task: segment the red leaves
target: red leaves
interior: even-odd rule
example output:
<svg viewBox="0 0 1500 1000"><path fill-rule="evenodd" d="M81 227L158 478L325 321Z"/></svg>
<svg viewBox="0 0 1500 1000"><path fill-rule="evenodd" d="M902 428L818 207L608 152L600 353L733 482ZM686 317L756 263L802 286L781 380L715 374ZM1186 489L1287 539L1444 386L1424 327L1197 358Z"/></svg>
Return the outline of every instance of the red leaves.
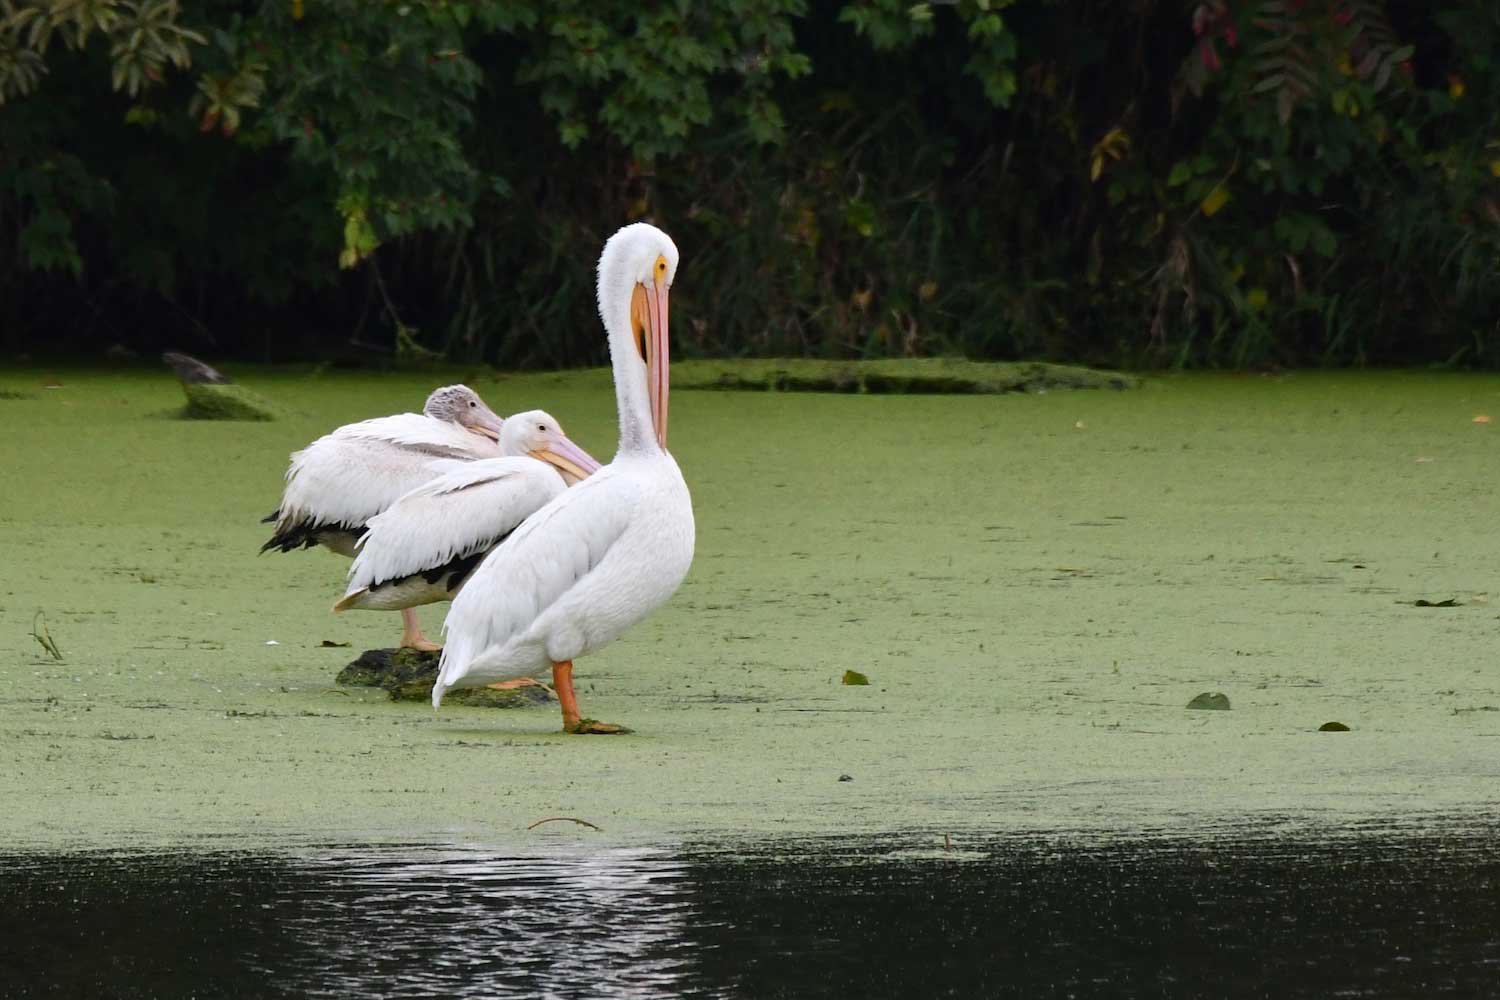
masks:
<svg viewBox="0 0 1500 1000"><path fill-rule="evenodd" d="M1237 48L1237 26L1229 9L1227 0L1211 0L1200 4L1195 8L1192 19L1192 27L1199 40L1197 47L1199 60L1208 72L1217 72L1223 65L1214 42L1221 37L1231 49Z"/></svg>

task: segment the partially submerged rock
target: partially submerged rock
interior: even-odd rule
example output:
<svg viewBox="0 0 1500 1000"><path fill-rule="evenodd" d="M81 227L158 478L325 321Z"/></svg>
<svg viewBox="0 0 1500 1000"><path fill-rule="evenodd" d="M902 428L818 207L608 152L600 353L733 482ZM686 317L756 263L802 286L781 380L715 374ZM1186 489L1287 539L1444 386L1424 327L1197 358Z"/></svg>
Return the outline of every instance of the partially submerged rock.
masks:
<svg viewBox="0 0 1500 1000"><path fill-rule="evenodd" d="M263 397L244 387L233 383L229 378L207 364L187 355L176 352L165 352L162 357L174 370L187 398L187 405L179 415L185 419L268 421L276 419L278 414L276 407Z"/></svg>
<svg viewBox="0 0 1500 1000"><path fill-rule="evenodd" d="M1226 711L1231 709L1230 701L1228 697L1222 693L1214 693L1204 692L1196 696L1187 703L1186 708L1196 710L1209 710Z"/></svg>
<svg viewBox="0 0 1500 1000"><path fill-rule="evenodd" d="M367 650L343 668L335 679L339 685L379 687L388 691L392 700L429 702L438 673L441 654L408 648L390 649ZM554 698L548 689L540 685L527 685L518 688L501 690L487 687L454 689L445 694L443 703L498 708L522 708L551 702Z"/></svg>
<svg viewBox="0 0 1500 1000"><path fill-rule="evenodd" d="M743 359L676 362L672 368L673 388L868 393L953 394L985 394L1071 388L1137 388L1141 379L1117 372L1038 362L982 362L945 358L844 361L809 359Z"/></svg>
<svg viewBox="0 0 1500 1000"><path fill-rule="evenodd" d="M441 653L404 648L368 649L343 668L335 679L337 684L347 686L374 686L390 690L402 685L422 681L427 683L429 691L437 676Z"/></svg>

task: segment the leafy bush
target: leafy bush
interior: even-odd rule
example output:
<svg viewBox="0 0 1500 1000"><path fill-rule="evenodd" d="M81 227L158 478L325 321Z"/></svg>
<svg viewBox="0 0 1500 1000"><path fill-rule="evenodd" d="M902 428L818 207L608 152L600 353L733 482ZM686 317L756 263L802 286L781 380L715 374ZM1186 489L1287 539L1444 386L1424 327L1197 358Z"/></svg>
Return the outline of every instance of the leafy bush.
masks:
<svg viewBox="0 0 1500 1000"><path fill-rule="evenodd" d="M608 0L280 0L251 5L210 0L182 10L173 0L10 0L0 4L0 339L10 350L182 344L258 356L449 356L513 364L580 364L603 357L592 302L592 266L603 238L625 220L649 217L670 229L688 257L679 292L677 340L686 353L865 357L948 354L1176 365L1350 364L1423 361L1493 366L1500 357L1500 72L1500 8L1452 0L959 0L955 2L724 0L627 5Z"/></svg>

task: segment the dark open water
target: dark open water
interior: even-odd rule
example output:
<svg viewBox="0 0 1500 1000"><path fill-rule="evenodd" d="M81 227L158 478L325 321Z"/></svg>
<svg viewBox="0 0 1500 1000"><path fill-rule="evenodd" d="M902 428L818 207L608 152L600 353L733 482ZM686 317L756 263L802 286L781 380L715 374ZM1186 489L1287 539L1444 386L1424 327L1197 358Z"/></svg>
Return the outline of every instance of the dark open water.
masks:
<svg viewBox="0 0 1500 1000"><path fill-rule="evenodd" d="M1492 833L1444 839L1374 834L1314 845L1266 838L1251 842L1055 841L1004 840L945 853L940 841L839 840L723 850L590 848L583 837L534 857L427 847L333 848L273 854L218 852L159 855L0 856L0 993L7 997L993 997L1360 997L1500 996L1500 868Z"/></svg>

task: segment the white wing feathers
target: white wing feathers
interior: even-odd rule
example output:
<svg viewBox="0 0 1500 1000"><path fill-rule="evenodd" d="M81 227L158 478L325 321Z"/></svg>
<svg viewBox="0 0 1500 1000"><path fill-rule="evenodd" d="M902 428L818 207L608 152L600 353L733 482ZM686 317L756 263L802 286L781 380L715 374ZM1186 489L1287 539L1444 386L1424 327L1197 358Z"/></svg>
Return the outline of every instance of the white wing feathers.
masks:
<svg viewBox="0 0 1500 1000"><path fill-rule="evenodd" d="M470 460L499 457L499 445L454 424L418 414L402 414L346 425L322 437L292 455L277 521L278 532L299 523L336 524L356 528L434 475L429 466L436 458Z"/></svg>
<svg viewBox="0 0 1500 1000"><path fill-rule="evenodd" d="M438 419L418 413L406 413L362 421L340 427L326 436L365 441L381 441L407 448L428 452L439 457L473 459L501 456L499 445L490 439L467 430L452 422Z"/></svg>
<svg viewBox="0 0 1500 1000"><path fill-rule="evenodd" d="M491 548L567 487L562 478L550 465L529 457L510 457L467 462L447 460L429 462L427 468L438 475L405 494L386 510L370 519L350 573L349 595L378 583L440 567L452 559Z"/></svg>
<svg viewBox="0 0 1500 1000"><path fill-rule="evenodd" d="M444 626L446 635L438 688L447 688L467 673L476 658L521 636L566 600L568 592L603 561L629 524L634 504L628 476L611 464L560 495L530 518L482 562L452 604Z"/></svg>

